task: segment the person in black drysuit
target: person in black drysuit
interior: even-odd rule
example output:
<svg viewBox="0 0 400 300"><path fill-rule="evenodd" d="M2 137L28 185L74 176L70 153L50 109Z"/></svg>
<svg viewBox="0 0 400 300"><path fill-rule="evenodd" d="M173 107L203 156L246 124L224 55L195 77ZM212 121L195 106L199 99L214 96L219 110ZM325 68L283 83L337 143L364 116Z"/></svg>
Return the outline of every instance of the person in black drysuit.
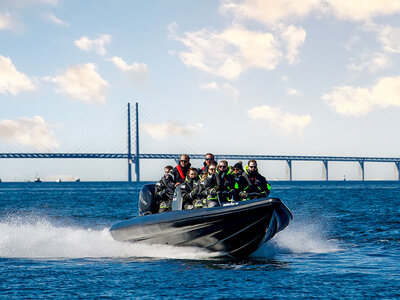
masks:
<svg viewBox="0 0 400 300"><path fill-rule="evenodd" d="M183 208L186 209L196 209L203 208L203 202L199 199L197 199L197 198L199 191L199 183L197 175L197 169L195 168L190 168L187 176L185 182L183 182L180 186L181 193L183 201Z"/></svg>
<svg viewBox="0 0 400 300"><path fill-rule="evenodd" d="M248 186L241 192L241 197L243 200L246 199L265 198L269 195L271 188L270 184L267 181L265 177L258 173L257 162L254 160L250 160L244 170L243 175L246 178Z"/></svg>
<svg viewBox="0 0 400 300"><path fill-rule="evenodd" d="M212 162L216 163L214 155L212 153L208 153L205 155L205 159L203 163L203 167L198 169L198 173L199 175L203 173L208 171L208 167Z"/></svg>
<svg viewBox="0 0 400 300"><path fill-rule="evenodd" d="M233 166L233 171L232 173L234 181L234 191L235 189L234 200L236 201L247 200L245 199L247 198L243 199L240 197L241 194L248 185L248 181L247 180L243 175L243 169L242 162L240 161Z"/></svg>
<svg viewBox="0 0 400 300"><path fill-rule="evenodd" d="M190 157L186 154L182 154L180 157L179 163L176 167L172 169L171 173L174 175L175 179L175 186L176 186L182 183L186 180L186 176L190 167L191 167L190 161Z"/></svg>
<svg viewBox="0 0 400 300"><path fill-rule="evenodd" d="M156 200L155 206L155 210L159 212L163 212L171 210L172 201L175 187L175 180L174 176L171 172L173 166L166 166L164 169L164 175L155 186L155 191L154 196Z"/></svg>
<svg viewBox="0 0 400 300"><path fill-rule="evenodd" d="M228 162L225 160L221 160L218 164L215 175L216 176L217 186L217 195L222 203L232 201L234 200L235 191L234 188L234 177L232 174L231 168L228 166Z"/></svg>
<svg viewBox="0 0 400 300"><path fill-rule="evenodd" d="M204 206L205 207L210 207L219 206L219 202L217 197L218 187L217 181L215 173L216 169L216 163L214 162L207 167L208 172L205 174L203 176L200 180L199 187L199 192L198 197L203 200Z"/></svg>

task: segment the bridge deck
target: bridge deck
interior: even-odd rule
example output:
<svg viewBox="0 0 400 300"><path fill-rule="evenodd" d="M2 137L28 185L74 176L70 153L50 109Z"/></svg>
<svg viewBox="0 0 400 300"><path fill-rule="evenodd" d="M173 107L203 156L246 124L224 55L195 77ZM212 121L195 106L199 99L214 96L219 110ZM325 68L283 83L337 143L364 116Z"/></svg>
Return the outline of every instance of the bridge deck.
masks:
<svg viewBox="0 0 400 300"><path fill-rule="evenodd" d="M260 160L273 160L296 161L343 161L366 162L391 162L398 163L400 162L400 158L380 157L351 157L329 156L301 156L279 155L240 155L218 154L215 156L217 160L221 159L234 160L247 160L251 159ZM83 158L87 159L91 158L96 159L131 159L135 161L136 157L133 153L130 157L127 153L0 153L0 158L6 159L17 158L23 159L36 158L49 158L79 159ZM175 160L180 158L180 154L140 154L138 159L171 159ZM193 159L204 159L204 154L188 154Z"/></svg>

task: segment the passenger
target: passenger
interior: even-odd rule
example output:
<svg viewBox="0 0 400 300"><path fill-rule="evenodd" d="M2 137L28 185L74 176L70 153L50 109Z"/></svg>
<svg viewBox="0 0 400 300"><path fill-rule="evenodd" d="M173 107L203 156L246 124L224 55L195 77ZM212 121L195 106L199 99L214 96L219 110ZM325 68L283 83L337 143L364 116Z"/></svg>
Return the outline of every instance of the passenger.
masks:
<svg viewBox="0 0 400 300"><path fill-rule="evenodd" d="M184 209L191 209L195 208L196 209L203 208L203 202L199 199L197 199L197 198L199 191L199 183L197 175L197 169L191 167L186 178L185 182L180 185L181 193L183 201L183 205Z"/></svg>
<svg viewBox="0 0 400 300"><path fill-rule="evenodd" d="M175 186L176 186L184 182L189 169L191 167L189 155L185 154L182 154L180 157L179 164L170 172L174 175L175 179Z"/></svg>
<svg viewBox="0 0 400 300"><path fill-rule="evenodd" d="M207 175L202 178L199 185L200 186L199 191L199 198L202 199L205 207L212 207L217 206L219 205L217 196L218 188L217 182L215 174L216 168L216 164L217 163L213 162L208 166L207 171L208 169Z"/></svg>
<svg viewBox="0 0 400 300"><path fill-rule="evenodd" d="M245 193L242 193L242 198L251 199L260 198L264 198L268 196L270 192L271 188L270 184L267 181L265 177L258 173L257 162L254 160L249 160L248 164L245 168L243 175L247 181L247 186L244 190Z"/></svg>
<svg viewBox="0 0 400 300"><path fill-rule="evenodd" d="M205 155L205 159L203 163L203 167L198 170L198 172L200 175L203 170L207 171L209 165L213 162L215 162L215 158L213 154L212 153L208 153Z"/></svg>
<svg viewBox="0 0 400 300"><path fill-rule="evenodd" d="M234 199L236 201L246 200L247 198L246 192L244 192L244 189L248 186L246 178L243 175L243 169L242 162L240 161L233 166L233 171L232 173L234 177L234 188L235 192Z"/></svg>
<svg viewBox="0 0 400 300"><path fill-rule="evenodd" d="M234 185L235 184L231 169L228 165L228 163L226 160L222 160L218 163L218 167L215 174L217 182L218 187L217 190L217 194L221 202L226 202L235 200L233 198L235 194Z"/></svg>
<svg viewBox="0 0 400 300"><path fill-rule="evenodd" d="M156 203L158 212L163 212L171 210L171 206L173 198L175 184L174 175L170 171L174 168L168 164L164 169L164 176L160 180L155 186L155 198L157 201Z"/></svg>

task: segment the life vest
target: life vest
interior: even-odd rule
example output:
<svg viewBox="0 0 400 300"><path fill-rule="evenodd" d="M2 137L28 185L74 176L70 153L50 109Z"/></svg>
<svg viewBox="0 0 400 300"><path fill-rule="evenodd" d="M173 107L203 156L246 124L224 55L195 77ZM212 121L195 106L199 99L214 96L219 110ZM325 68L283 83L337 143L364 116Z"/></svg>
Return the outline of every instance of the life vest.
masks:
<svg viewBox="0 0 400 300"><path fill-rule="evenodd" d="M180 165L177 165L176 167L183 182L184 180L185 182L185 176L182 169Z"/></svg>

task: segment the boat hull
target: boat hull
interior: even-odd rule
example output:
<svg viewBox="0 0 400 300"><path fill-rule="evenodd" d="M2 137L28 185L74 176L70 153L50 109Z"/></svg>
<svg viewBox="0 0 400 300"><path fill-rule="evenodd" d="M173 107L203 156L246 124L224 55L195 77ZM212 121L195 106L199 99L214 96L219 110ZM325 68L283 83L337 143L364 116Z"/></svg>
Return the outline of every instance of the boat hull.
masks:
<svg viewBox="0 0 400 300"><path fill-rule="evenodd" d="M141 242L152 244L166 244L176 246L183 246L200 247L226 255L241 258L246 257L259 248L261 244L269 240L278 232L286 227L292 219L292 214L279 198L271 198L269 199L259 199L233 203L227 206L192 210L183 210L137 217L114 224L110 230L112 237L118 241Z"/></svg>

